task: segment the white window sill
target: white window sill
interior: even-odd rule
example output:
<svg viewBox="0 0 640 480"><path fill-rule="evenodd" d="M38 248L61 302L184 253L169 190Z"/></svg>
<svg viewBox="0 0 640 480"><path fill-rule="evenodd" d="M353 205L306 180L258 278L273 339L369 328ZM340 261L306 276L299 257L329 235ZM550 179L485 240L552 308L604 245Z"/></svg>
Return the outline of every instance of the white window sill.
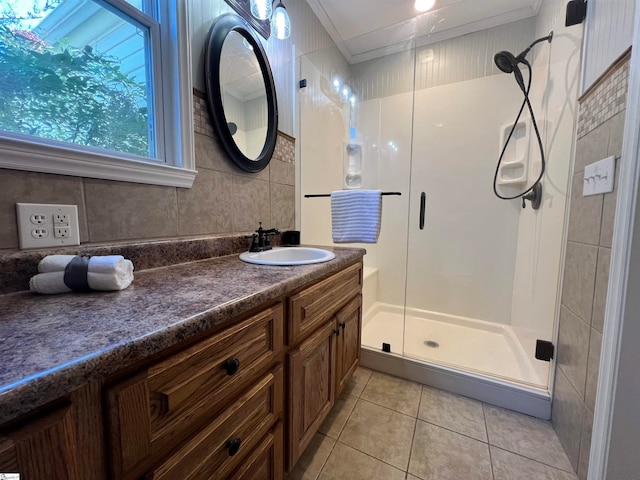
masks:
<svg viewBox="0 0 640 480"><path fill-rule="evenodd" d="M188 188L192 187L197 171L190 165L182 168L156 163L114 157L93 152L84 152L79 150L59 148L33 143L25 143L5 138L0 140L0 168L34 171L39 172L149 184Z"/></svg>

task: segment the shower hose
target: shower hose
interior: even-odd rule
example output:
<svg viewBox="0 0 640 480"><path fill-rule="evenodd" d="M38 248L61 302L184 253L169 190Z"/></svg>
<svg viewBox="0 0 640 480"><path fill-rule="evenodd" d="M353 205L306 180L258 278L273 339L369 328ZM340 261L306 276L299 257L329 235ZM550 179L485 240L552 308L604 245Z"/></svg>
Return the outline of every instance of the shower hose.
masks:
<svg viewBox="0 0 640 480"><path fill-rule="evenodd" d="M502 149L496 168L493 181L493 189L496 196L501 199L506 200L511 200L519 198L523 198L523 207L524 205L524 197L529 193L533 191L536 185L540 183L545 172L546 164L543 146L541 138L533 110L529 98L529 94L531 86L532 76L532 69L529 61L521 61L528 67L528 80L526 88L518 82L519 85L524 95L524 99L505 143ZM499 193L497 189L497 180L500 167L510 141L514 133L518 123L524 110L525 106L527 107L532 119L532 124L536 135L541 157L541 170L539 175L535 182L526 190L514 196L505 196Z"/></svg>

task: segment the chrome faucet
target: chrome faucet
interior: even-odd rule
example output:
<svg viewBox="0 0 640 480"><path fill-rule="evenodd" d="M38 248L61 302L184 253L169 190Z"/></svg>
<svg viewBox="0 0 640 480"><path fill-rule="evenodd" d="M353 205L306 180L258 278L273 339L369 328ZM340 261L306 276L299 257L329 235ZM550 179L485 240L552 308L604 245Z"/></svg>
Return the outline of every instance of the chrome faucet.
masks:
<svg viewBox="0 0 640 480"><path fill-rule="evenodd" d="M272 249L272 246L269 237L280 233L277 228L265 229L262 228L262 222L259 222L259 228L253 234L244 238L251 238L252 242L249 249L250 252L259 252Z"/></svg>

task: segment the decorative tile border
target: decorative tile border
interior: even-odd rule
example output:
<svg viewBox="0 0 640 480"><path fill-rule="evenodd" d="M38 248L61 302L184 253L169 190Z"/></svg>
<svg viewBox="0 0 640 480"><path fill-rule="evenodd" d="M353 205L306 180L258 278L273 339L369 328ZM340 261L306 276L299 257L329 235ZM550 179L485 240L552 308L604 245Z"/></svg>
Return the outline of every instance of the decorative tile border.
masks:
<svg viewBox="0 0 640 480"><path fill-rule="evenodd" d="M284 162L291 163L295 163L295 139L284 133L279 131L276 143L275 152L274 150L273 158Z"/></svg>
<svg viewBox="0 0 640 480"><path fill-rule="evenodd" d="M577 137L581 138L626 108L626 103L628 84L630 55L627 53L618 60L612 66L580 99L580 111L578 125Z"/></svg>

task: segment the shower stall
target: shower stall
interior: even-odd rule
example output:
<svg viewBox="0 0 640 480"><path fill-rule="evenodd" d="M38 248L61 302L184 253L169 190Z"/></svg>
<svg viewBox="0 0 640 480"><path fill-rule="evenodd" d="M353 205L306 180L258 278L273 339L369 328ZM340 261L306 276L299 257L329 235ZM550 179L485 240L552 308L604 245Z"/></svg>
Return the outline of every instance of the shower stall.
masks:
<svg viewBox="0 0 640 480"><path fill-rule="evenodd" d="M363 364L404 377L541 417L550 416L551 362L535 359L536 341L554 342L572 142L580 63L581 27L565 28L561 2L545 1L536 16L434 43L421 37L389 54L354 63L347 63L338 46L299 57L298 77L307 81L298 94L299 122L300 227L305 244L332 245L329 199L302 197L351 187L401 192L401 196L384 196L381 229L378 244L358 245L367 249L363 279ZM519 51L554 28L553 42L538 46L528 55L533 67L531 96L547 159L541 208L523 208L521 200L502 201L494 195L492 185L496 162L522 103L522 93L513 77L496 69L492 56L500 50ZM540 155L529 117L522 115L497 176L501 190L511 195L530 187L540 171Z"/></svg>

